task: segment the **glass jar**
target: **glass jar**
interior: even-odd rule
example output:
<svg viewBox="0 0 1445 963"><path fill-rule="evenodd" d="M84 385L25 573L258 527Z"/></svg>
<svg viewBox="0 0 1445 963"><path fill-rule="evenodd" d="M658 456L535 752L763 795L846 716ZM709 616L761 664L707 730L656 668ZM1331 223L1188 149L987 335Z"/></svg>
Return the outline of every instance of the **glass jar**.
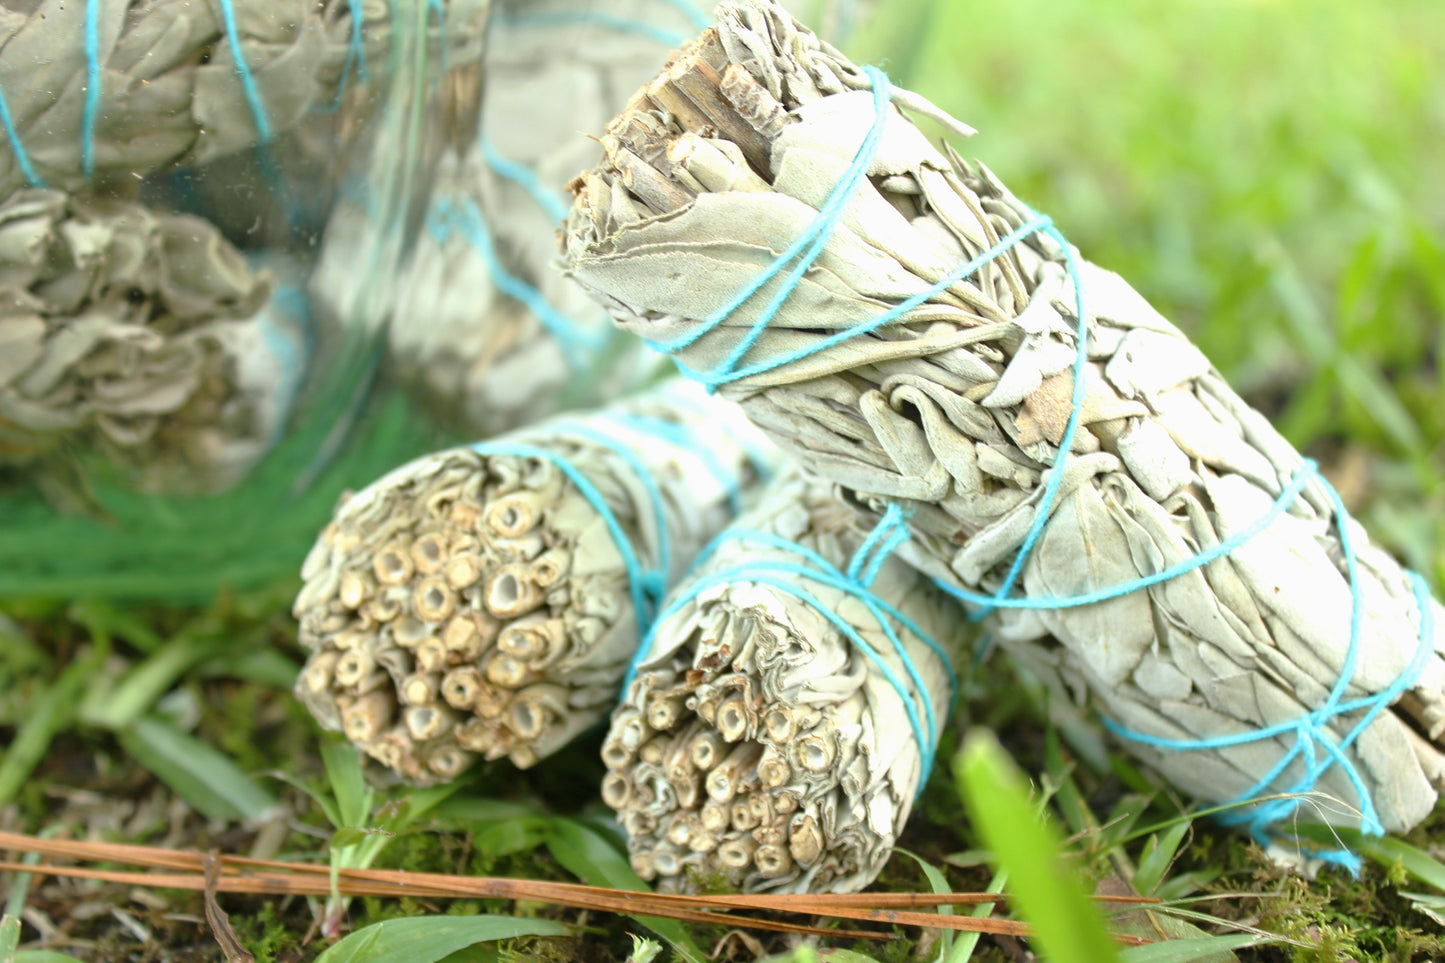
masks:
<svg viewBox="0 0 1445 963"><path fill-rule="evenodd" d="M425 451L502 432L562 407L596 403L655 377L661 363L613 331L603 311L555 268L555 230L569 206L565 185L598 154L594 138L677 46L711 22L703 4L683 0L30 0L0 15L0 562L0 597L134 596L182 601L293 576L340 494ZM853 17L853 3L799 0L837 26Z"/></svg>
<svg viewBox="0 0 1445 963"><path fill-rule="evenodd" d="M438 144L455 134L456 118L479 99L489 0L217 0L41 0L6 10L0 28L0 444L0 595L72 597L81 594L195 597L293 572L340 491L426 446L404 407L374 391L386 319L384 280L397 274L420 224ZM339 210L358 203L365 229L348 249L349 298L318 300L314 277Z"/></svg>

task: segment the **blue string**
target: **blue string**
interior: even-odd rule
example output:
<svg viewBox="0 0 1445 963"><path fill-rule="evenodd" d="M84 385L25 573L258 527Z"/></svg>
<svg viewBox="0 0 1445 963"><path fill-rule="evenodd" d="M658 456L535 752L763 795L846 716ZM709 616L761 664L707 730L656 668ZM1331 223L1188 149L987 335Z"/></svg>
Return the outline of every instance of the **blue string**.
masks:
<svg viewBox="0 0 1445 963"><path fill-rule="evenodd" d="M334 113L340 109L354 65L359 83L366 84L370 79L369 67L363 40L363 15L362 0L347 0L350 13L350 35L341 77L339 81L336 95L332 103L317 109L317 113Z"/></svg>
<svg viewBox="0 0 1445 963"><path fill-rule="evenodd" d="M867 587L871 587L885 560L910 536L905 524L909 514L896 504L889 504L883 516L854 554L847 571L848 577Z"/></svg>
<svg viewBox="0 0 1445 963"><path fill-rule="evenodd" d="M1073 441L1078 429L1086 390L1085 367L1087 360L1088 325L1081 273L1071 246L1051 224L1041 228L1062 248L1069 278L1075 293L1075 309L1077 321L1077 340L1076 355L1072 371L1073 381L1070 413L1058 447L1057 460L1047 482L1032 524L1001 586L995 595L998 600L1009 596L1049 518L1055 500L1064 478L1063 468L1072 450ZM974 616L981 619L995 606L989 605Z"/></svg>
<svg viewBox="0 0 1445 963"><path fill-rule="evenodd" d="M677 46L689 39L687 34L657 26L653 24L599 11L588 10L550 13L514 14L500 14L497 18L503 26L512 28L573 26L578 25L595 26L621 33L640 36L666 46Z"/></svg>
<svg viewBox="0 0 1445 963"><path fill-rule="evenodd" d="M680 370L709 389L807 359L891 322L959 280L970 275L1034 233L1046 234L1059 245L1073 289L1077 324L1070 413L1031 524L998 590L990 594L970 592L935 580L946 592L979 608L970 614L976 621L996 609L1059 609L1106 601L1192 571L1235 550L1284 514L1310 480L1320 483L1332 503L1353 595L1350 644L1340 675L1324 704L1300 719L1239 736L1205 740L1168 740L1129 731L1106 718L1108 728L1122 737L1161 748L1185 751L1221 748L1296 733L1296 744L1255 786L1234 801L1243 805L1263 794L1295 760L1302 758L1307 772L1288 792L1296 798L1267 801L1223 821L1247 824L1256 839L1268 840L1270 828L1299 808L1298 794L1310 791L1330 766L1339 765L1361 799L1362 832L1377 834L1384 832L1362 777L1344 753L1371 721L1411 685L1422 669L1433 637L1427 590L1418 574L1409 573L1420 610L1421 640L1413 661L1392 685L1374 696L1342 702L1357 662L1363 606L1356 585L1355 555L1348 535L1345 509L1338 496L1307 459L1265 516L1214 547L1156 573L1125 584L1065 598L1014 598L1012 592L1048 521L1064 479L1063 470L1078 432L1086 389L1085 368L1088 358L1088 315L1080 268L1072 247L1048 218L1029 211L1030 219L987 251L886 312L801 347L748 365L741 364L826 245L873 160L886 116L890 89L886 76L873 67L864 68L872 83L875 119L854 157L808 227L773 262L723 306L676 341L651 347L675 355L727 321L737 309L776 281L778 285L752 325L719 366L705 373L678 363ZM880 557L864 564L865 551L854 559L848 573L869 578L898 542L881 534L882 524L863 546ZM1335 717L1362 710L1366 713L1345 738L1335 742L1324 727ZM1359 857L1344 850L1313 852L1318 857L1358 871Z"/></svg>
<svg viewBox="0 0 1445 963"><path fill-rule="evenodd" d="M42 188L46 186L34 168L25 150L2 90L0 90L0 124L2 124L16 160L17 165L30 186Z"/></svg>
<svg viewBox="0 0 1445 963"><path fill-rule="evenodd" d="M621 556L628 578L630 594L641 635L649 631L664 590L665 570L645 568L619 520L595 485L567 458L554 451L528 444L497 441L473 444L472 449L485 456L500 455L544 460L553 464L563 473L602 519ZM615 452L621 453L625 449L609 439L602 443ZM644 470L639 476L646 481L651 481ZM665 539L665 530L660 530L659 540ZM576 433L576 426L569 426L569 432Z"/></svg>
<svg viewBox="0 0 1445 963"><path fill-rule="evenodd" d="M658 560L654 570L642 573L643 591L654 603L652 611L665 593L667 579L672 570L672 557L665 503L661 490L649 470L642 462L633 448L582 423L570 421L556 422L557 429L589 441L614 453L627 465L642 484L647 495L657 536Z"/></svg>
<svg viewBox="0 0 1445 963"><path fill-rule="evenodd" d="M767 328L781 306L793 292L835 231L880 142L886 118L889 89L886 82L880 82L881 72L871 67L865 67L874 82L873 95L875 118L857 153L809 226L766 268L725 304L691 331L669 343L649 342L651 347L666 354L674 354L685 349L722 324L740 307L774 281L790 262L799 259L799 263L784 276L777 292L764 307L753 326L712 374L695 372L679 365L686 374L712 391L718 386L745 377L736 371L738 363ZM802 358L816 353L822 348L812 346L790 354Z"/></svg>
<svg viewBox="0 0 1445 963"><path fill-rule="evenodd" d="M542 183L534 171L522 164L505 157L498 152L484 132L479 138L484 160L495 173L522 186L533 200L555 224L560 224L568 218L569 207L558 194L547 189Z"/></svg>
<svg viewBox="0 0 1445 963"><path fill-rule="evenodd" d="M581 422L565 420L552 423L556 430L606 449L619 457L642 484L647 496L657 536L658 552L657 564L651 568L644 567L634 546L598 489L572 462L557 453L535 446L500 441L473 445L473 449L484 455L499 454L546 459L558 467L602 518L622 557L639 626L639 638L650 632L665 593L672 568L672 549L664 497L655 479L632 447ZM661 418L637 415L607 415L608 419L631 430L652 435L695 454L726 488L732 513L737 514L739 480L724 469L712 452L702 447L678 425Z"/></svg>
<svg viewBox="0 0 1445 963"><path fill-rule="evenodd" d="M1267 792L1294 760L1303 756L1306 772L1277 799L1268 800L1251 809L1218 817L1227 824L1247 826L1252 836L1263 845L1271 841L1270 827L1293 814L1301 805L1298 795L1310 792L1327 770L1338 763L1361 803L1361 831L1369 836L1385 834L1362 776L1345 752L1374 720L1409 687L1425 667L1434 633L1428 586L1417 573L1408 573L1420 619L1420 642L1410 664L1387 688L1376 694L1342 702L1343 696L1352 680L1358 662L1363 615L1362 596L1358 590L1356 557L1348 530L1346 509L1333 487L1320 478L1334 511L1352 596L1349 646L1338 679L1321 706L1300 718L1242 734L1198 740L1168 739L1128 730L1106 717L1103 724L1119 736L1145 745L1176 751L1214 750L1295 734L1295 744L1257 783L1229 804L1244 804ZM1343 866L1357 875L1361 867L1359 858L1347 850L1310 850L1309 855ZM1342 739L1335 741L1328 729L1330 721L1361 710L1366 711ZM1326 752L1323 761L1316 756L1316 744Z"/></svg>
<svg viewBox="0 0 1445 963"><path fill-rule="evenodd" d="M522 301L537 315L563 348L572 366L579 367L585 362L585 354L599 350L605 341L602 337L585 336L579 322L566 317L532 286L511 275L503 269L487 234L479 209L474 218L468 217L469 237L486 238L482 243L472 240L481 253L499 289ZM643 21L594 10L575 10L524 14L513 14L503 11L494 15L495 22L505 28L592 26L646 38L665 46L679 45L688 39L686 34ZM495 174L520 185L553 223L559 224L567 219L569 206L560 195L546 187L532 169L499 153L483 129L478 140L484 161ZM711 22L695 5L685 0L658 0L680 12L700 31Z"/></svg>
<svg viewBox="0 0 1445 963"><path fill-rule="evenodd" d="M232 0L219 0L224 27L235 64L235 69L241 84L244 95L253 118L258 137L261 143L267 143L273 138L267 112L254 76L248 65L239 39Z"/></svg>
<svg viewBox="0 0 1445 963"><path fill-rule="evenodd" d="M94 172L94 133L101 93L101 66L99 60L99 0L87 0L84 24L84 48L87 64L87 85L82 118L82 172L88 179Z"/></svg>
<svg viewBox="0 0 1445 963"><path fill-rule="evenodd" d="M741 437L731 439L741 447L755 476L765 482L772 477L774 469L775 452L755 443L755 438L750 432ZM711 419L715 417L715 413L711 411L696 398L686 393L674 391L668 394L668 399L671 404L682 406L704 418Z"/></svg>
<svg viewBox="0 0 1445 963"><path fill-rule="evenodd" d="M999 593L983 594L956 587L939 580L936 584L949 594L966 603L1006 609L1051 610L1077 607L1114 599L1185 574L1227 555L1263 531L1290 507L1306 484L1314 479L1326 485L1313 460L1305 458L1301 468L1264 515L1228 538L1186 560L1149 575L1120 585L1071 596L1045 598L1027 597L1002 597Z"/></svg>
<svg viewBox="0 0 1445 963"><path fill-rule="evenodd" d="M480 254L496 287L505 295L521 302L531 310L560 346L569 365L579 369L585 365L586 355L601 348L604 342L601 332L588 330L553 307L538 289L507 271L501 263L481 212L472 199L443 197L437 199L427 217L427 232L440 244L447 241L454 229Z"/></svg>
<svg viewBox="0 0 1445 963"><path fill-rule="evenodd" d="M637 431L655 436L696 456L706 469L724 488L730 514L735 516L741 512L741 498L740 479L726 468L718 459L713 451L701 444L698 436L674 422L653 416L633 415L622 415L614 418L618 423Z"/></svg>
<svg viewBox="0 0 1445 963"><path fill-rule="evenodd" d="M853 574L870 552L882 551L882 546L899 544L898 531L908 538L901 511L886 515L855 553L847 575L814 550L771 533L741 528L728 529L716 538L701 552L693 566L694 572L728 542L740 542L802 557L806 565L776 559L756 558L696 577L660 614L629 665L621 690L627 692L653 647L657 627L711 587L745 582L767 585L796 598L813 608L851 642L880 672L900 697L921 756L920 794L934 761L940 732L936 714L919 671L894 627L895 622L921 641L938 657L948 676L950 701L957 689L957 680L950 661L940 646L911 619L873 592ZM878 623L913 686L911 690L856 629L798 582L799 578L840 591L860 601ZM915 703L915 693L924 706L924 716L920 720Z"/></svg>
<svg viewBox="0 0 1445 963"><path fill-rule="evenodd" d="M314 349L315 333L310 313L309 301L304 290L296 285L287 284L278 287L273 295L270 307L259 315L261 332L268 351L281 370L280 387L276 394L283 414L277 420L267 444L275 445L285 433L289 416L297 398Z"/></svg>

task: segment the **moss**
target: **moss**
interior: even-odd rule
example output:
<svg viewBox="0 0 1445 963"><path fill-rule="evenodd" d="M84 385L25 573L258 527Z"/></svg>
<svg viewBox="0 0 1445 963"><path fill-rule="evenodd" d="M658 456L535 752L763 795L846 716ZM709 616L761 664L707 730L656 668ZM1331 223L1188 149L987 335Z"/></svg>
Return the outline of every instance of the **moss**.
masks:
<svg viewBox="0 0 1445 963"><path fill-rule="evenodd" d="M232 916L232 926L241 942L255 957L255 963L287 963L298 958L302 950L298 933L295 928L295 921L283 917L275 904L267 903L253 914L237 914Z"/></svg>

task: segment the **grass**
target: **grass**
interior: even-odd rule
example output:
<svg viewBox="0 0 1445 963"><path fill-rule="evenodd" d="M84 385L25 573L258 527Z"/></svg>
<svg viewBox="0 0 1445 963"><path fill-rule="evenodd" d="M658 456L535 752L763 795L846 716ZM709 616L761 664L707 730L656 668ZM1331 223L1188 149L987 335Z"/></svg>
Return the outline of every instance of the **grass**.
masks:
<svg viewBox="0 0 1445 963"><path fill-rule="evenodd" d="M962 151L981 157L1093 259L1121 273L1190 333L1241 390L1323 465L1373 533L1439 586L1445 579L1445 373L1438 356L1445 313L1445 183L1436 174L1445 133L1445 37L1434 0L1371 4L1293 0L914 2L885 3L851 46L981 130ZM287 611L305 541L342 485L365 482L410 443L411 413L387 403L362 428L365 441L287 511L216 516L202 560L156 575L175 543L103 540L107 578L65 571L64 531L8 524L0 652L0 827L309 860L634 885L595 799L575 789L600 780L596 734L527 774L488 765L452 795L366 789L345 754L326 746L288 693L300 657ZM1370 859L1360 879L1331 870L1310 884L1276 869L1251 843L1201 820L1089 731L1049 728L1038 692L991 661L965 690L952 731L991 729L1014 763L1005 766L987 741L950 736L902 843L916 858L894 858L879 885L897 890L1013 890L1052 958L1063 960L1090 907L1077 892L1158 894L1166 908L1109 913L1115 931L1176 938L1172 957L1123 948L1120 958L1272 961L1423 960L1444 956L1440 813L1404 840L1346 840ZM1021 959L1017 941L904 930L886 945L825 940L821 950L665 921L589 915L484 899L453 902L223 898L239 943L259 961L338 960L624 960L770 957L780 963ZM49 933L51 948L83 960L208 961L226 959L207 929L202 898L172 891L144 896L122 886L5 875L0 963L43 963L28 946ZM990 824L979 799L1028 792L1012 765L1029 777L1046 824ZM1060 894L1037 904L1021 897L1057 883ZM36 542L39 561L27 567L26 538Z"/></svg>

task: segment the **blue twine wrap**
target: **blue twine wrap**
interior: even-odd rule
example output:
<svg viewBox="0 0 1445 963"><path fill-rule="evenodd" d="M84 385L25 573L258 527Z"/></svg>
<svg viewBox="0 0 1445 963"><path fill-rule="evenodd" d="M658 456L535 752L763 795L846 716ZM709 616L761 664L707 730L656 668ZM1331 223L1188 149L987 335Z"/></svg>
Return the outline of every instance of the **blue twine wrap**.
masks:
<svg viewBox="0 0 1445 963"><path fill-rule="evenodd" d="M585 364L588 353L600 349L605 339L600 331L587 330L555 308L537 288L510 273L502 264L483 216L475 201L470 198L441 197L434 202L426 220L427 231L438 244L445 243L453 231L459 233L481 257L498 290L505 295L521 302L534 314L561 348L569 365L579 369Z"/></svg>
<svg viewBox="0 0 1445 963"><path fill-rule="evenodd" d="M317 113L334 113L339 110L343 101L354 68L359 83L366 84L370 79L369 65L364 45L363 30L363 0L347 0L349 10L350 30L348 45L336 94L331 104L317 109Z"/></svg>
<svg viewBox="0 0 1445 963"><path fill-rule="evenodd" d="M621 415L615 419L618 423L641 433L652 435L692 454L702 463L704 467L723 487L730 514L735 516L741 512L741 494L740 479L726 468L711 449L700 443L700 438L677 423L660 417L643 415Z"/></svg>
<svg viewBox="0 0 1445 963"><path fill-rule="evenodd" d="M470 447L483 456L495 455L537 459L552 463L561 471L602 519L618 550L627 573L631 598L641 631L650 626L665 587L665 570L644 567L636 550L617 517L593 482L567 458L557 452L531 444L506 441L476 443ZM613 451L620 453L624 450L611 439L601 443ZM647 481L651 480L644 471L640 477Z"/></svg>
<svg viewBox="0 0 1445 963"><path fill-rule="evenodd" d="M83 34L83 46L86 63L86 88L82 114L81 137L81 168L85 178L93 177L95 165L94 139L102 93L102 66L99 51L99 23L101 0L86 0ZM268 115L255 78L246 60L239 39L232 0L218 0L227 41L235 62L235 68L261 144L271 141L273 134ZM7 134L22 170L32 186L44 186L30 166L1 97L0 110Z"/></svg>
<svg viewBox="0 0 1445 963"><path fill-rule="evenodd" d="M561 454L535 445L503 440L474 444L472 449L483 455L503 455L548 460L561 471L602 519L620 554L628 579L630 594L637 615L640 638L649 635L668 586L673 554L665 502L660 487L634 448L590 425L577 421L565 420L550 423L549 427L561 434L610 451L621 460L642 484L657 535L657 561L652 567L644 566L637 549L595 484L575 464ZM724 487L731 507L736 505L740 481L720 464L715 455L689 436L682 427L661 417L623 414L607 414L602 417L628 430L652 436L694 454Z"/></svg>
<svg viewBox="0 0 1445 963"><path fill-rule="evenodd" d="M227 41L233 57L236 72L253 119L259 140L263 144L272 140L273 134L266 108L254 76L247 62L240 43L232 0L219 0Z"/></svg>
<svg viewBox="0 0 1445 963"><path fill-rule="evenodd" d="M672 550L667 524L666 508L660 487L634 450L617 439L579 422L563 421L555 423L557 430L584 439L617 455L641 482L647 495L653 523L657 534L658 552L657 563L653 569L642 571L629 564L628 568L630 579L640 583L642 591L650 603L645 620L639 609L639 625L650 624L662 597L666 592L668 576L672 570ZM634 561L637 553L632 552Z"/></svg>
<svg viewBox="0 0 1445 963"><path fill-rule="evenodd" d="M0 90L0 123L4 128L6 136L16 160L17 165L29 186L41 188L47 186L33 166L25 149L2 90Z"/></svg>
<svg viewBox="0 0 1445 963"><path fill-rule="evenodd" d="M1309 792L1332 766L1339 765L1361 800L1361 830L1369 834L1384 833L1360 772L1344 753L1377 715L1409 688L1422 670L1434 636L1428 589L1418 574L1408 573L1420 612L1421 641L1411 662L1391 686L1372 696L1342 701L1358 662L1363 603L1356 588L1356 562L1347 527L1348 516L1338 495L1318 473L1315 463L1307 459L1265 516L1215 546L1182 563L1125 584L1066 598L1014 598L1014 588L1052 513L1064 476L1063 468L1077 435L1086 387L1084 372L1088 357L1088 315L1080 268L1075 252L1050 219L1028 210L1029 220L984 252L926 289L886 311L798 349L746 364L745 359L827 244L866 173L881 140L891 87L881 70L864 67L872 85L875 118L854 157L807 228L751 282L688 333L668 343L648 342L657 350L674 356L723 324L742 305L777 283L754 323L718 366L707 372L693 370L674 359L681 371L710 390L820 354L836 345L878 329L991 262L1032 234L1045 234L1059 245L1074 293L1077 324L1071 410L1030 527L998 589L990 594L972 592L935 580L942 590L976 607L969 616L976 621L996 609L1055 609L1091 604L1116 598L1192 571L1233 551L1285 513L1308 482L1320 484L1332 504L1352 592L1351 637L1340 675L1322 706L1296 720L1234 736L1197 740L1171 740L1133 732L1106 718L1105 726L1123 738L1162 749L1185 751L1220 749L1295 733L1296 744L1256 785L1230 803L1244 805L1264 794L1296 759L1302 759L1307 772L1286 793L1293 798L1267 800L1221 821L1246 825L1258 841L1271 839L1270 828L1297 810L1300 794ZM1312 851L1312 855L1358 872L1360 860L1347 850ZM1326 729L1331 720L1355 712L1364 714L1338 742ZM849 571L876 572L875 563L861 570L857 558Z"/></svg>
<svg viewBox="0 0 1445 963"><path fill-rule="evenodd" d="M267 440L268 445L276 445L286 433L291 415L315 350L316 332L311 316L309 299L303 289L293 284L278 285L270 304L257 318L266 348L281 372L280 386L276 394L282 414L276 421Z"/></svg>
<svg viewBox="0 0 1445 963"><path fill-rule="evenodd" d="M484 132L479 135L478 142L487 165L500 176L516 183L524 189L536 205L543 210L554 223L559 224L568 218L568 207L560 195L546 188L532 169L500 154Z"/></svg>
<svg viewBox="0 0 1445 963"><path fill-rule="evenodd" d="M498 289L525 304L539 319L562 348L570 366L580 371L607 342L603 333L590 331L586 323L568 316L551 303L537 288L507 271L498 258L479 207L471 199L443 197L432 205L435 218L445 223L449 212L462 205L464 232L479 251ZM651 23L598 10L589 9L519 14L500 11L492 16L496 24L506 28L555 28L573 26L591 26L645 38L665 47L678 45L689 39L684 33ZM546 187L533 169L499 153L483 128L477 141L485 164L497 175L518 184L554 224L560 225L568 217L568 205L560 194ZM682 14L694 28L703 29L711 22L690 0L657 0Z"/></svg>
<svg viewBox="0 0 1445 963"><path fill-rule="evenodd" d="M911 619L871 591L872 584L888 555L909 538L904 509L892 504L843 570L815 551L772 533L737 527L724 531L701 552L691 570L696 571L725 544L738 542L800 557L806 564L759 556L694 578L659 615L629 665L621 689L627 693L654 646L657 627L711 587L746 582L769 586L808 604L838 630L880 672L901 699L921 756L920 794L932 768L940 734L940 723L919 669L898 635L896 623L926 645L938 658L948 676L950 704L957 690L957 680L949 658L939 645ZM855 628L804 587L800 579L840 591L860 601L876 621L905 670L911 689ZM915 694L925 708L921 719L915 704Z"/></svg>
<svg viewBox="0 0 1445 963"><path fill-rule="evenodd" d="M94 173L94 132L101 93L101 65L99 61L99 30L98 25L100 0L86 0L83 43L87 66L87 84L82 117L82 173L88 178Z"/></svg>

